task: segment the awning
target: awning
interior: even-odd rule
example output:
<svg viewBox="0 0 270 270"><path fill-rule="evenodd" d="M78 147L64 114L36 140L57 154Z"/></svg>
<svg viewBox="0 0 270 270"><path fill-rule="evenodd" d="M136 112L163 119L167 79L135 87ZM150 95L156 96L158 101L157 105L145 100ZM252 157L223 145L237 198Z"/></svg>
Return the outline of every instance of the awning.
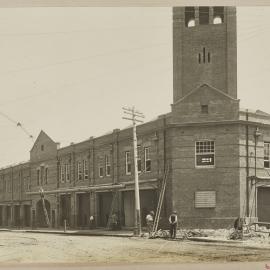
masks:
<svg viewBox="0 0 270 270"><path fill-rule="evenodd" d="M43 194L56 194L60 193L79 192L83 192L101 190L109 190L120 189L126 187L122 184L115 184L111 185L103 185L97 186L79 187L67 188L63 189L51 190L44 190ZM31 192L26 192L27 195L40 195L40 192L38 191L35 191Z"/></svg>

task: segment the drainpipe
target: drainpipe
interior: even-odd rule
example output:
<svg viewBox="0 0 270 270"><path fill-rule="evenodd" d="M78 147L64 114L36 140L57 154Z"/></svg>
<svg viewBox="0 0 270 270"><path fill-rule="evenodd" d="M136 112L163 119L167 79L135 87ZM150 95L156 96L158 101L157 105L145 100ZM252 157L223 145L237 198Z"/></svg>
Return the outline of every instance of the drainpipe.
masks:
<svg viewBox="0 0 270 270"><path fill-rule="evenodd" d="M255 198L255 217L257 217L257 178L256 180L257 172L257 144L258 140L261 135L260 131L259 133L259 129L257 126L256 129L254 133L255 149L254 148L255 156L255 174L254 172L255 176L255 196L254 194Z"/></svg>
<svg viewBox="0 0 270 270"><path fill-rule="evenodd" d="M249 130L248 121L249 119L248 110L246 110L246 124L245 129L246 127L246 216L249 217L249 184Z"/></svg>

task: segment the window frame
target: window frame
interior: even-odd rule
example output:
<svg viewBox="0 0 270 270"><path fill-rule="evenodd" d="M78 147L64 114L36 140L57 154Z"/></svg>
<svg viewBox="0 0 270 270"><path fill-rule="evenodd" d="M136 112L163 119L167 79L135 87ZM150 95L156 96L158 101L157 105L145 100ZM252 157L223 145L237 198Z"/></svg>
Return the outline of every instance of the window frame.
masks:
<svg viewBox="0 0 270 270"><path fill-rule="evenodd" d="M99 171L98 169L99 173L99 178L103 178L104 176L104 168L101 163L100 165L99 163Z"/></svg>
<svg viewBox="0 0 270 270"><path fill-rule="evenodd" d="M65 164L62 163L60 166L60 181L61 183L65 183Z"/></svg>
<svg viewBox="0 0 270 270"><path fill-rule="evenodd" d="M40 168L37 168L36 172L37 170L37 186L40 186Z"/></svg>
<svg viewBox="0 0 270 270"><path fill-rule="evenodd" d="M197 209L215 209L217 206L217 191L215 190L198 190L194 192L194 208ZM204 194L202 193L206 194L205 197L208 193L207 200L207 202L203 202L203 201L200 202L201 204L204 203L205 205L206 206L199 206L199 202L196 199L199 194L199 193ZM209 200L210 194L211 192L214 197L213 198L214 200L213 205L210 205L210 204ZM206 205L208 203L209 205Z"/></svg>
<svg viewBox="0 0 270 270"><path fill-rule="evenodd" d="M266 141L264 143L264 168L269 169L270 169L270 142ZM269 159L266 159L265 150L266 150L265 148L266 144L268 147L268 156L267 158ZM268 166L265 166L265 163L268 162Z"/></svg>
<svg viewBox="0 0 270 270"><path fill-rule="evenodd" d="M137 163L138 173L142 173L142 165L141 150L142 149L141 145L138 145L137 148ZM140 170L139 167L139 163L140 165Z"/></svg>
<svg viewBox="0 0 270 270"><path fill-rule="evenodd" d="M107 176L111 176L111 164L109 155L105 155L105 175Z"/></svg>
<svg viewBox="0 0 270 270"><path fill-rule="evenodd" d="M148 146L146 147L144 147L144 170L146 173L150 173L152 169L152 162L150 156L150 147ZM150 170L147 170L147 162L149 162L150 160ZM147 159L147 155L148 153L148 157Z"/></svg>
<svg viewBox="0 0 270 270"><path fill-rule="evenodd" d="M83 174L82 165L81 161L77 161L77 181L82 181L83 179Z"/></svg>
<svg viewBox="0 0 270 270"><path fill-rule="evenodd" d="M131 151L125 151L125 174L127 175L131 175Z"/></svg>
<svg viewBox="0 0 270 270"><path fill-rule="evenodd" d="M70 164L69 163L65 163L65 182L70 182Z"/></svg>
<svg viewBox="0 0 270 270"><path fill-rule="evenodd" d="M215 168L216 164L216 155L215 151L216 145L215 140L208 139L205 139L201 140L195 141L195 168L200 168L198 169L205 168ZM197 143L203 143L206 142L213 142L213 152L207 152L197 153ZM213 155L214 160L214 164L206 165L197 165L197 156L202 156L204 155ZM211 144L210 147L211 149Z"/></svg>
<svg viewBox="0 0 270 270"><path fill-rule="evenodd" d="M83 180L88 180L89 178L89 172L88 165L88 161L89 160L85 159L83 161Z"/></svg>

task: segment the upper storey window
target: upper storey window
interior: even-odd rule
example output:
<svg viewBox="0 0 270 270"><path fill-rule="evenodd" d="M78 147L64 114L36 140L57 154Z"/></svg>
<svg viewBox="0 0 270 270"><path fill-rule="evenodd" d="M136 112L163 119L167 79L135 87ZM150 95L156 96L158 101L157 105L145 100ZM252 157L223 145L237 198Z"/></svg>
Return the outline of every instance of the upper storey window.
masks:
<svg viewBox="0 0 270 270"><path fill-rule="evenodd" d="M209 7L199 7L199 24L209 24Z"/></svg>
<svg viewBox="0 0 270 270"><path fill-rule="evenodd" d="M185 26L187 27L191 27L195 26L195 8L193 7L186 7L185 10Z"/></svg>
<svg viewBox="0 0 270 270"><path fill-rule="evenodd" d="M214 7L213 10L213 24L220 24L224 22L224 7Z"/></svg>

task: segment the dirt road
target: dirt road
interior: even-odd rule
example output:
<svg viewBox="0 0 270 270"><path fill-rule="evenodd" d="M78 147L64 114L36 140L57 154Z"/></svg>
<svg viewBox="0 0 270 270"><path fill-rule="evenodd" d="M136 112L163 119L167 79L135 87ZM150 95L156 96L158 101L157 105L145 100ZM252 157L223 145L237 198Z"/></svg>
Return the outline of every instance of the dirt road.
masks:
<svg viewBox="0 0 270 270"><path fill-rule="evenodd" d="M269 249L259 249L240 247L235 247L218 244L201 243L188 241L172 241L159 239L151 240L143 238L127 238L84 236L74 236L47 234L28 233L16 232L0 232L0 263L103 263L151 263L156 262L165 263L172 262L179 263L202 262L220 262L243 261L270 261L270 254Z"/></svg>

